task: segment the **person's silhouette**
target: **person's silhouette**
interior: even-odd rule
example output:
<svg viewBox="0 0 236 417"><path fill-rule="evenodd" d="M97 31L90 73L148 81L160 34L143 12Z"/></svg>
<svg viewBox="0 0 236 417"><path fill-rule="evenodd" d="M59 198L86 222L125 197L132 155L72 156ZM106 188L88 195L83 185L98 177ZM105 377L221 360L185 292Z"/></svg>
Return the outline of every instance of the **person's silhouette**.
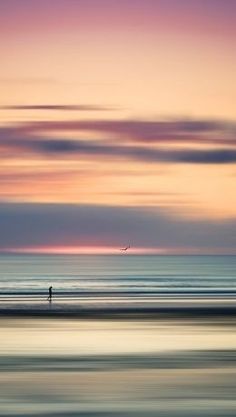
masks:
<svg viewBox="0 0 236 417"><path fill-rule="evenodd" d="M47 300L51 301L52 299L52 288L54 287L50 286L48 292L49 290L49 294Z"/></svg>

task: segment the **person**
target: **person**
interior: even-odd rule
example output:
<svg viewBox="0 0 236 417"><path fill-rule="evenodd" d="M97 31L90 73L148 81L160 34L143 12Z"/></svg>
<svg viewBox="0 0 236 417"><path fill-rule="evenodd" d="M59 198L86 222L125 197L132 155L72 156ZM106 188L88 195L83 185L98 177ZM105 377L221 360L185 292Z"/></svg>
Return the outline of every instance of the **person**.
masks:
<svg viewBox="0 0 236 417"><path fill-rule="evenodd" d="M54 287L50 286L48 292L49 290L49 294L47 300L51 301L52 299L52 288Z"/></svg>

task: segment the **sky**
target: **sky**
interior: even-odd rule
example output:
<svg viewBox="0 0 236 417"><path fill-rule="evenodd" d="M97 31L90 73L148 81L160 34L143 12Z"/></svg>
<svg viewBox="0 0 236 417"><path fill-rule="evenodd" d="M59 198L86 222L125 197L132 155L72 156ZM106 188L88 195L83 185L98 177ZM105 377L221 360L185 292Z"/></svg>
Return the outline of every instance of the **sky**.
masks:
<svg viewBox="0 0 236 417"><path fill-rule="evenodd" d="M131 245L130 253L185 254L236 254L236 86L235 82L236 64L235 44L236 38L236 1L230 0L95 0L0 0L0 11L0 252L67 253L119 253L119 247Z"/></svg>

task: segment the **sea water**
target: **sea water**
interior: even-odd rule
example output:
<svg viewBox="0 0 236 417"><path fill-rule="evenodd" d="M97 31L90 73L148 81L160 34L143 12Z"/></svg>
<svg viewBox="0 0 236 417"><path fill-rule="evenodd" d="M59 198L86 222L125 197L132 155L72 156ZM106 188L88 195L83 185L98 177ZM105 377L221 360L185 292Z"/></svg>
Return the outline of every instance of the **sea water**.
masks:
<svg viewBox="0 0 236 417"><path fill-rule="evenodd" d="M202 294L236 294L236 256L138 256L125 254L116 256L69 255L0 255L0 296L18 296L23 295L40 296L46 293L49 286L53 285L54 293L58 297L62 296L105 295L125 295L129 297L136 295L191 294L192 296Z"/></svg>

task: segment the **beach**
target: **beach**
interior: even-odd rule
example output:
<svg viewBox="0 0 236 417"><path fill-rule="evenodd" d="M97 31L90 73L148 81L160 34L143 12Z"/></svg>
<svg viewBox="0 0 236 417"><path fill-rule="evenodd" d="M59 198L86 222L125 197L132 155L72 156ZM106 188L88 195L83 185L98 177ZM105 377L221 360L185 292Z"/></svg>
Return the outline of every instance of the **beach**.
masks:
<svg viewBox="0 0 236 417"><path fill-rule="evenodd" d="M0 382L0 415L29 416L136 416L212 416L234 416L236 412L235 390L236 386L236 336L234 319L186 320L182 319L150 320L131 319L122 320L50 318L0 318L1 337L0 358L1 369Z"/></svg>

